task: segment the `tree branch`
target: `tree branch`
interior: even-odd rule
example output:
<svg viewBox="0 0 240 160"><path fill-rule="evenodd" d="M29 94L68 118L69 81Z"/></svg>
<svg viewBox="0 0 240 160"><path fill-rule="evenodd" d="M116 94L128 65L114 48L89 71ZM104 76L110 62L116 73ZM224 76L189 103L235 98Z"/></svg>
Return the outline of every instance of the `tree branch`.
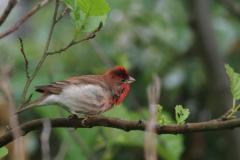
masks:
<svg viewBox="0 0 240 160"><path fill-rule="evenodd" d="M9 2L3 13L0 18L0 28L1 26L5 21L13 8L16 4L17 2L17 0L9 0Z"/></svg>
<svg viewBox="0 0 240 160"><path fill-rule="evenodd" d="M0 34L0 39L19 29L20 28L20 24L21 25L30 17L40 9L42 8L52 1L53 0L44 0L44 1L36 6L21 19L12 27L6 31Z"/></svg>
<svg viewBox="0 0 240 160"><path fill-rule="evenodd" d="M145 131L147 126L149 125L149 122L143 120L133 121L127 121L120 118L101 117L95 116L97 117L91 117L86 120L85 123L86 126L83 126L82 123L83 118L69 120L66 118L57 118L47 119L49 118L34 120L26 123L22 125L18 128L13 129L20 129L22 134L21 136L25 136L29 132L43 128L43 122L51 120L51 128L90 128L94 127L99 126L118 129L123 130L127 132L136 130ZM166 125L162 127L158 124L154 125L157 135L166 134L178 134L198 132L214 131L221 130L225 130L229 129L231 130L237 127L240 127L240 119L229 119L231 120L224 121L210 120L212 121L197 123L188 123L181 125ZM6 132L3 136L0 137L0 148L13 141L14 139L13 134L13 130L11 130Z"/></svg>

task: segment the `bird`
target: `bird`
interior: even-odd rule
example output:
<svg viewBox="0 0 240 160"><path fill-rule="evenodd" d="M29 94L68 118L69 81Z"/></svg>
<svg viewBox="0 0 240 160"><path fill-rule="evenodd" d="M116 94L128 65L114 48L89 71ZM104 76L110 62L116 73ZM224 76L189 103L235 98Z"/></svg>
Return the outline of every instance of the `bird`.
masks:
<svg viewBox="0 0 240 160"><path fill-rule="evenodd" d="M34 107L38 107L50 105L56 105L61 107L67 111L72 114L71 118L78 118L77 115L81 115L86 117L82 121L83 126L87 118L99 115L113 108L121 103L127 94L130 88L130 83L136 81L135 79L129 76L129 74L125 68L121 66L116 66L108 71L102 75L85 75L77 77L70 78L63 81L53 82L48 85L40 86L36 86L34 91L42 93L40 97L32 103L16 112L18 114L26 110Z"/></svg>

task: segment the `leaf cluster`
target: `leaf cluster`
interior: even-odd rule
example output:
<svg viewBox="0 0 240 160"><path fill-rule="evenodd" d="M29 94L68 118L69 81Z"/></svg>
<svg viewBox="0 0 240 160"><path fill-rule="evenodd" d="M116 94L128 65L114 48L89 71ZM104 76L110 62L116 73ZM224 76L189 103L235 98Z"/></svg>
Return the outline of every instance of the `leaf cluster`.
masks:
<svg viewBox="0 0 240 160"><path fill-rule="evenodd" d="M236 108L235 105L235 101L240 99L240 74L234 72L234 70L227 64L225 65L226 71L230 79L231 83L231 92L233 96L233 105L231 114L228 115L227 118L236 118L235 116L231 116L236 112L237 112L240 107L240 103Z"/></svg>
<svg viewBox="0 0 240 160"><path fill-rule="evenodd" d="M83 32L90 32L98 28L99 25L102 21L104 26L105 25L107 16L106 13L110 11L110 9L107 3L103 0L62 0L67 6L67 7L71 9L70 16L70 21L73 27L75 28L76 32L76 33Z"/></svg>

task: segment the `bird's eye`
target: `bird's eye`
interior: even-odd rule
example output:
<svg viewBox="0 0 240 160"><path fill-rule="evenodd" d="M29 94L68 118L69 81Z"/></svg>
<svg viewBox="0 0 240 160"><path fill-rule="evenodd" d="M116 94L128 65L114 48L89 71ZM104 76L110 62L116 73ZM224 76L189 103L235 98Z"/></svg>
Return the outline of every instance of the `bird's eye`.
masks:
<svg viewBox="0 0 240 160"><path fill-rule="evenodd" d="M123 82L125 82L125 79L123 78L120 80Z"/></svg>

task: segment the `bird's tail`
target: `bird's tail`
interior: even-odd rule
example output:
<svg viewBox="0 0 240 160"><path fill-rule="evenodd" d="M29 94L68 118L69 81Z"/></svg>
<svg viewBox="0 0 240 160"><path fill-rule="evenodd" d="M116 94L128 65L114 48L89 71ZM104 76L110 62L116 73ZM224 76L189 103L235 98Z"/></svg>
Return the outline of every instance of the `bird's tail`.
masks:
<svg viewBox="0 0 240 160"><path fill-rule="evenodd" d="M37 100L36 101L25 107L17 111L15 114L19 114L19 113L34 107L35 106L39 103L41 102Z"/></svg>
<svg viewBox="0 0 240 160"><path fill-rule="evenodd" d="M25 107L17 111L15 114L19 114L19 113L34 107L41 106L37 104L39 104L39 103L43 101L43 100L49 96L49 94L42 94L42 96L32 103Z"/></svg>

